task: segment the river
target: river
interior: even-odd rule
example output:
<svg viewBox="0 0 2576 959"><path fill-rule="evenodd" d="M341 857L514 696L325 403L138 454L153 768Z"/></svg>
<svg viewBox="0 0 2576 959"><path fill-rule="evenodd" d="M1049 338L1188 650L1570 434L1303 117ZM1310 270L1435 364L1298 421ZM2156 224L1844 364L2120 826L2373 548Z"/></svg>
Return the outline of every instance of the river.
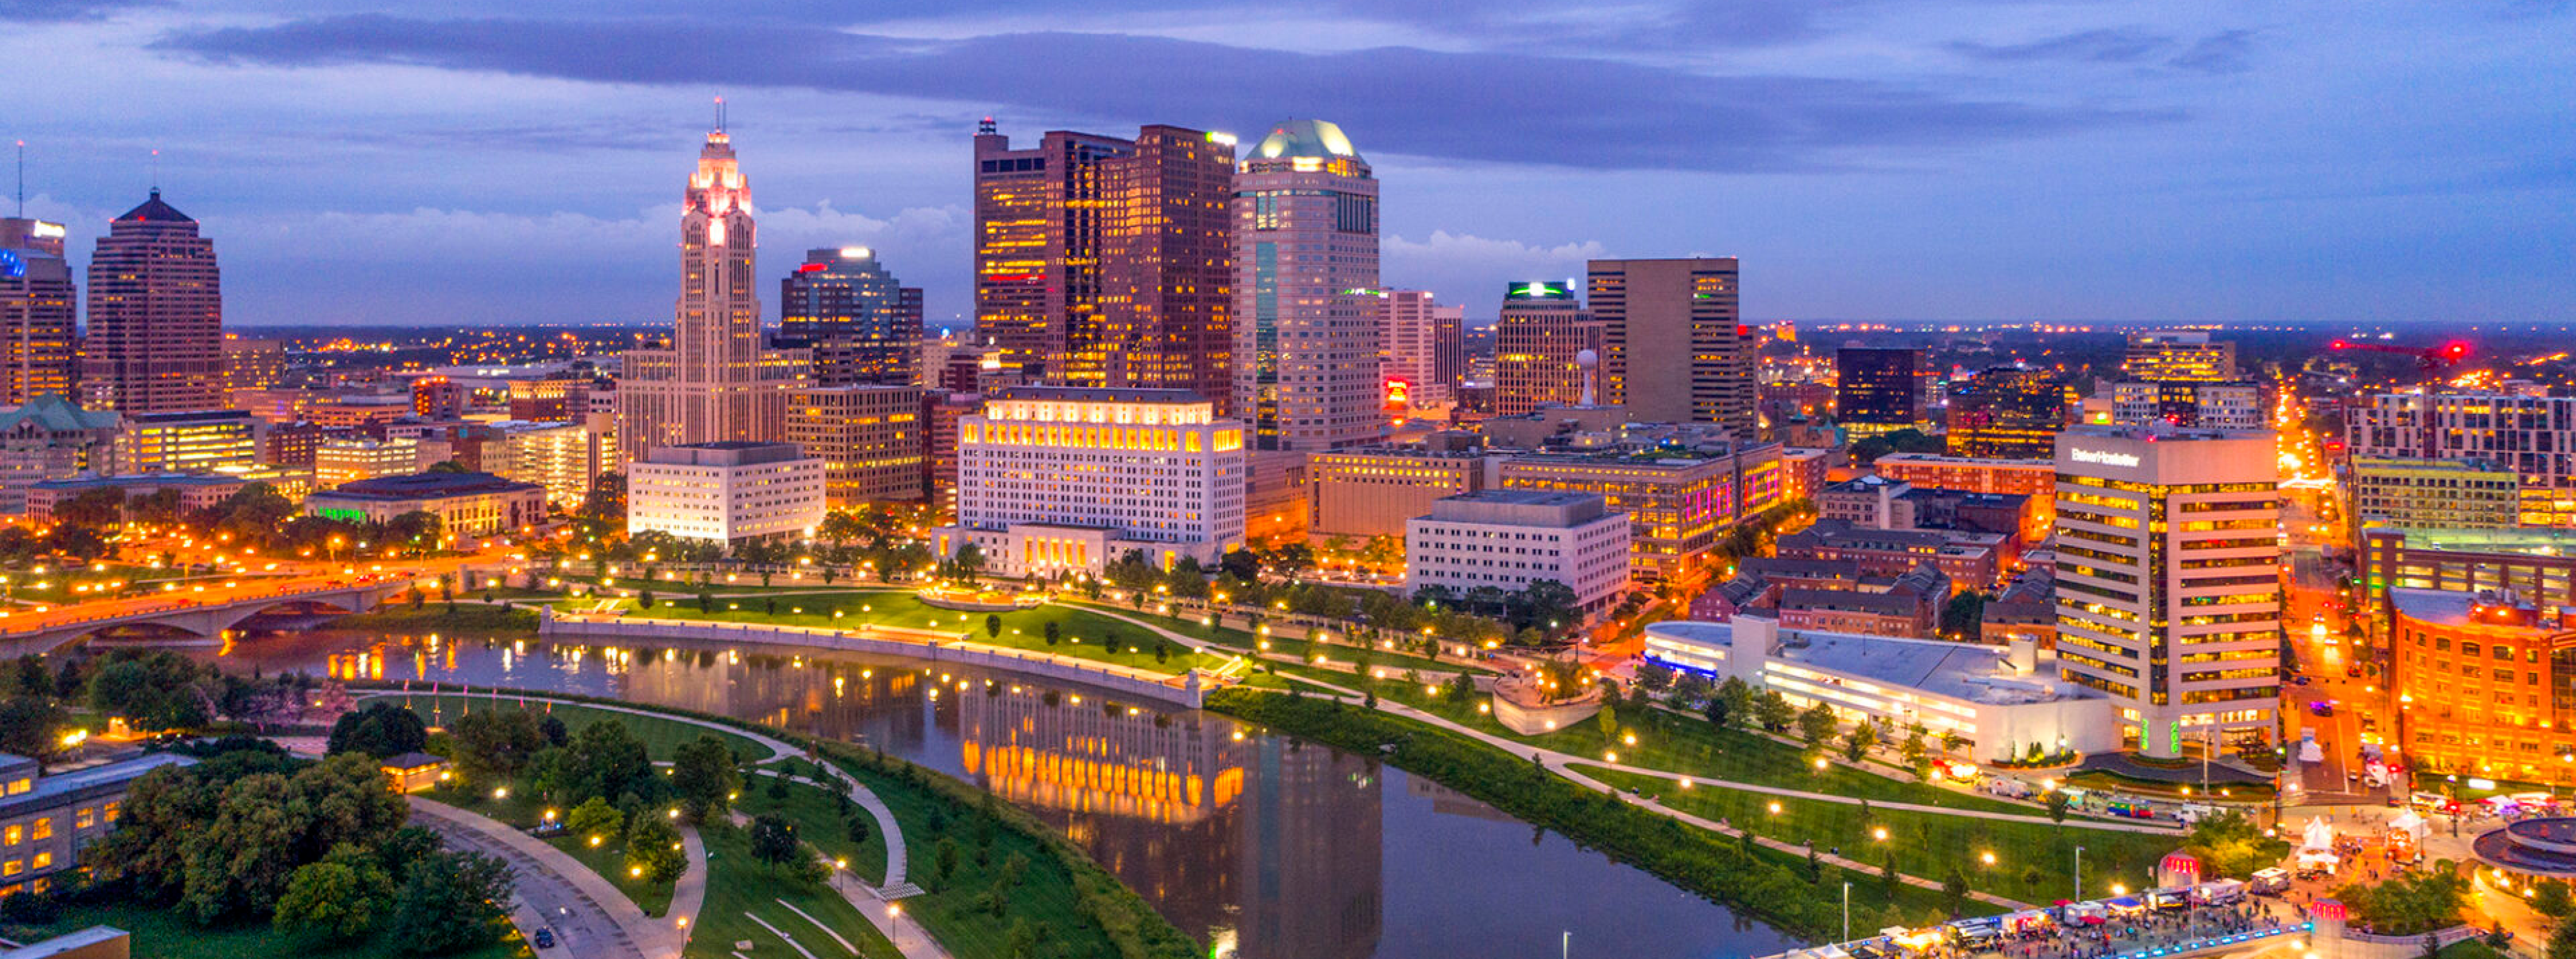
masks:
<svg viewBox="0 0 2576 959"><path fill-rule="evenodd" d="M1367 758L1254 732L1218 714L1107 703L1094 691L1070 687L1052 690L1000 676L993 695L963 674L925 672L918 661L850 656L814 657L699 649L552 646L539 642L318 630L255 636L197 655L238 673L292 671L401 682L575 692L720 713L876 748L975 782L1062 829L1219 959L1423 959L1460 956L1714 959L1776 953L1795 944L1777 931L1438 785Z"/></svg>

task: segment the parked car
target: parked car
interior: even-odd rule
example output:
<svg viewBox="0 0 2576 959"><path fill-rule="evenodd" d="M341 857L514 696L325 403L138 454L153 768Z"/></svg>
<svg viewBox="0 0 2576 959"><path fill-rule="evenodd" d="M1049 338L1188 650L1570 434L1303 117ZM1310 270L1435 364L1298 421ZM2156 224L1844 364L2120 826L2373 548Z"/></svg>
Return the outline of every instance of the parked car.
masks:
<svg viewBox="0 0 2576 959"><path fill-rule="evenodd" d="M556 943L555 933L549 928L539 928L533 938L534 947L542 949L553 947Z"/></svg>

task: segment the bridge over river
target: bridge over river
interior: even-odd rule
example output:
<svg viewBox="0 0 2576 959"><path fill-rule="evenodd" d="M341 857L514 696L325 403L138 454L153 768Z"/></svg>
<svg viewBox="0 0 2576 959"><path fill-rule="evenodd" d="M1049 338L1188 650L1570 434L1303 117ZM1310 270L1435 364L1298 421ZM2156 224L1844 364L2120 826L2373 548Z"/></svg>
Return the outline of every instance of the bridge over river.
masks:
<svg viewBox="0 0 2576 959"><path fill-rule="evenodd" d="M125 599L90 602L47 609L42 612L14 611L0 614L0 658L43 653L102 633L127 632L212 640L256 615L278 611L342 613L364 612L415 585L414 577L391 572L327 578L255 579Z"/></svg>

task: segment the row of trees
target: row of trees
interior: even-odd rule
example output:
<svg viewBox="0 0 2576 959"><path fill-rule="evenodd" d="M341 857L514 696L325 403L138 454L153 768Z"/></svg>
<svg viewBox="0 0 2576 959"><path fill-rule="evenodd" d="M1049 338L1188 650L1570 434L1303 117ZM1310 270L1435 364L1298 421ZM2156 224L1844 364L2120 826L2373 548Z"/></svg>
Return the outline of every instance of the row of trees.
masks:
<svg viewBox="0 0 2576 959"><path fill-rule="evenodd" d="M168 903L194 921L210 925L256 918L318 941L347 943L382 933L387 944L408 954L435 955L490 945L504 936L511 879L504 863L478 854L443 852L434 833L405 824L409 807L386 787L375 761L349 752L318 762L295 761L272 743L237 736L206 747L195 765L162 767L137 779L126 798L119 826L84 853L96 877L146 901Z"/></svg>

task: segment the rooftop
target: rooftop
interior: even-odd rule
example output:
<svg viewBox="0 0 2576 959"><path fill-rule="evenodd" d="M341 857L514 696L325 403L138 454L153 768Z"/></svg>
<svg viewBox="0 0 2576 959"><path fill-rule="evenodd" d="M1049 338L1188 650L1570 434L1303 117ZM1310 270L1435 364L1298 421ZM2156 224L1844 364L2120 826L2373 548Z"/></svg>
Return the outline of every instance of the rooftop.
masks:
<svg viewBox="0 0 2576 959"><path fill-rule="evenodd" d="M154 186L145 202L115 218L116 221L139 222L196 222L189 217L163 201L159 189Z"/></svg>
<svg viewBox="0 0 2576 959"><path fill-rule="evenodd" d="M112 411L85 411L60 394L47 394L32 399L20 406L0 411L0 431L12 430L29 421L48 431L63 432L96 429L112 429L120 424L120 415Z"/></svg>
<svg viewBox="0 0 2576 959"><path fill-rule="evenodd" d="M163 766L192 765L196 760L173 753L151 753L132 759L118 761L62 774L41 776L30 791L10 796L0 802L0 817L11 816L72 801L101 789L121 788L123 784Z"/></svg>
<svg viewBox="0 0 2576 959"><path fill-rule="evenodd" d="M1120 403L1205 403L1209 401L1194 391L1181 389L1109 388L1032 386L1004 387L990 398L995 401L1111 402Z"/></svg>
<svg viewBox="0 0 2576 959"><path fill-rule="evenodd" d="M2017 675L2008 667L2008 647L1815 631L1780 629L1772 657L1831 672L1964 701L2004 705L2101 698L2101 694L2082 686L2051 678L2047 659L2034 675ZM1649 631L1697 642L1733 646L1736 623L1668 622L1650 625Z"/></svg>
<svg viewBox="0 0 2576 959"><path fill-rule="evenodd" d="M543 489L540 485L510 480L490 473L476 472L426 472L406 475L378 477L350 482L316 495L343 498L391 500L455 496L479 493Z"/></svg>
<svg viewBox="0 0 2576 959"><path fill-rule="evenodd" d="M1329 121L1306 119L1291 119L1279 123L1251 152L1251 156L1266 159L1289 157L1333 158L1340 157L1359 158L1349 139L1337 125Z"/></svg>
<svg viewBox="0 0 2576 959"><path fill-rule="evenodd" d="M2576 556L2576 529L2527 528L2498 529L2405 528L2375 526L2364 529L2365 539L2370 535L2392 535L2404 537L2406 549L2553 556Z"/></svg>

